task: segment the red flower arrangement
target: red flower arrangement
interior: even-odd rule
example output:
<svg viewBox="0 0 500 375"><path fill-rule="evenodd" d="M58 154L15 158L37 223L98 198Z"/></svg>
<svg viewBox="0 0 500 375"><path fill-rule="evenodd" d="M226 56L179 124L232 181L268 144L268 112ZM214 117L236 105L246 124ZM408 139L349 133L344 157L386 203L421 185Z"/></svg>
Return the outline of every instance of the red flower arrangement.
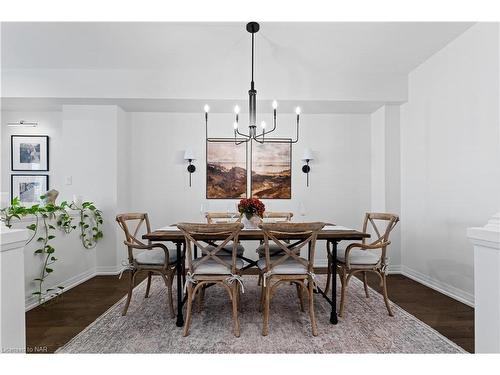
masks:
<svg viewBox="0 0 500 375"><path fill-rule="evenodd" d="M265 206L259 199L255 198L246 198L242 199L238 205L238 210L240 214L244 214L249 221L254 214L262 218L265 210Z"/></svg>

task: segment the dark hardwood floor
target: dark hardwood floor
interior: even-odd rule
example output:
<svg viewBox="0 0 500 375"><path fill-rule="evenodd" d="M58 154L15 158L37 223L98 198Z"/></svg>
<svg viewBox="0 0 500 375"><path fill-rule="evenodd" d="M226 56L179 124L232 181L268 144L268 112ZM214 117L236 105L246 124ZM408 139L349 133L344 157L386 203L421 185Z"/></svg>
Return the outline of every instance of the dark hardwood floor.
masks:
<svg viewBox="0 0 500 375"><path fill-rule="evenodd" d="M27 353L51 353L74 337L127 293L127 277L119 280L117 276L97 276L64 293L58 300L35 308L26 313L27 337ZM467 306L401 275L389 275L388 280L389 296L391 300L469 352L474 352L474 309ZM375 275L368 280L370 284L375 290L379 290Z"/></svg>

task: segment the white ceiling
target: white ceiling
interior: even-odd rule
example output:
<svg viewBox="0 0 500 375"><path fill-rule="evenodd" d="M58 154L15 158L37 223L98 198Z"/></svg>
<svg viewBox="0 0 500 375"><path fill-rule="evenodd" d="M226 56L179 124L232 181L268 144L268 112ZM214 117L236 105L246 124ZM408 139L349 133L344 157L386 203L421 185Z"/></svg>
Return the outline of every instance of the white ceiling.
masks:
<svg viewBox="0 0 500 375"><path fill-rule="evenodd" d="M181 65L203 69L231 64L242 64L249 69L250 38L245 29L245 23L105 23L2 23L2 68L59 69L168 69ZM472 23L381 23L262 23L256 38L256 70L265 69L268 64L274 64L292 72L295 65L307 66L320 74L325 72L372 73L407 73L467 29Z"/></svg>
<svg viewBox="0 0 500 375"><path fill-rule="evenodd" d="M250 75L250 35L245 29L246 22L229 23L1 23L2 104L3 110L59 108L64 104L117 104L130 111L199 112L203 102L209 102L214 111L228 112L236 102L246 109ZM279 99L281 111L292 112L294 106L300 104L307 113L370 113L385 103L401 103L406 101L408 73L470 27L473 23L373 23L289 23L265 22L256 36L255 77L260 109L268 108L271 99Z"/></svg>

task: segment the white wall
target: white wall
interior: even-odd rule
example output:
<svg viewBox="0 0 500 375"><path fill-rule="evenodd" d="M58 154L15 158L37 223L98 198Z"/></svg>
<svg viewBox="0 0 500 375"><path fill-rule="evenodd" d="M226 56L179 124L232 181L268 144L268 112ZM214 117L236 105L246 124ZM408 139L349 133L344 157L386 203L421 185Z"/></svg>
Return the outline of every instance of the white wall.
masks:
<svg viewBox="0 0 500 375"><path fill-rule="evenodd" d="M400 200L400 107L396 105L384 105L371 115L371 212L387 212L399 215L401 211ZM401 268L401 229L398 225L391 233L390 238L391 244L388 249L389 267L389 271L394 272L399 272Z"/></svg>
<svg viewBox="0 0 500 375"><path fill-rule="evenodd" d="M49 276L46 287L60 286L71 287L99 273L109 273L114 274L120 269L122 234L117 231L114 217L118 211L126 211L129 198L126 181L129 168L127 160L128 156L129 136L126 114L117 106L64 106L62 112L3 112L1 153L2 177L2 191L10 191L10 134L37 134L50 135L49 187L60 191L58 202L65 200L71 201L74 195L82 195L85 200L92 200L103 211L104 223L103 229L104 237L95 249L84 249L76 232L66 235L61 232L57 232L54 244L58 261L54 266L54 273ZM33 278L39 277L41 257L33 255L36 243L25 247L25 273L26 305L31 308L35 301L30 297L34 287ZM40 126L33 128L10 128L5 125L9 121L17 121L21 119L38 121ZM30 223L29 219L14 226L21 229ZM71 177L72 185L66 184L66 177Z"/></svg>
<svg viewBox="0 0 500 375"><path fill-rule="evenodd" d="M402 106L401 149L402 260L404 273L416 279L470 304L473 304L473 251L465 236L467 227L480 225L500 209L499 195L500 185L499 115L498 110L499 92L498 24L479 23L475 25L409 74L409 102Z"/></svg>
<svg viewBox="0 0 500 375"><path fill-rule="evenodd" d="M103 212L104 223L103 228L104 237L101 241L100 248L96 253L98 267L103 270L115 270L117 262L116 257L116 225L114 219L117 207L117 193L118 171L117 167L118 151L118 106L63 106L63 112L62 116L64 140L60 146L65 150L66 161L63 169L64 177L72 176L72 185L61 185L62 196L72 197L72 194L81 195L84 200L94 201Z"/></svg>
<svg viewBox="0 0 500 375"><path fill-rule="evenodd" d="M301 116L300 142L293 146L292 165L292 200L263 200L270 210L292 210L296 220L323 220L357 228L361 225L363 213L370 208L370 140L369 115L309 115ZM161 113L137 113L130 114L133 147L130 149L132 166L131 201L131 211L149 211L153 227L160 227L180 221L202 221L200 210L202 203L210 211L226 211L228 204L234 209L236 200L206 200L205 133L203 114ZM233 116L229 114L211 114L209 118L209 136L231 136ZM310 188L306 188L306 177L301 171L301 159L304 147L311 147L316 159L311 163ZM183 159L183 152L186 147L192 147L197 157L195 164L197 169L192 178L192 188L188 184L187 164ZM294 115L279 115L278 135L294 135ZM326 260L324 250L320 250L317 259L320 265ZM305 206L305 217L299 214L299 203ZM249 244L249 256L253 255Z"/></svg>
<svg viewBox="0 0 500 375"><path fill-rule="evenodd" d="M62 125L61 112L2 112L2 116L1 131L2 135L1 152L1 168L2 172L0 176L1 182L0 187L2 192L10 192L11 174L49 174L49 188L62 184L61 174L63 167L63 152L60 146L62 139ZM49 172L11 172L11 135L49 135ZM38 127L8 127L6 123L21 121L19 120L32 121L38 121Z"/></svg>
<svg viewBox="0 0 500 375"><path fill-rule="evenodd" d="M386 144L385 135L386 131L385 120L386 122L385 115L386 110L384 105L372 114L371 115L371 211L376 212L381 212L385 211L386 201L386 183L385 179L386 171L386 165L385 152Z"/></svg>

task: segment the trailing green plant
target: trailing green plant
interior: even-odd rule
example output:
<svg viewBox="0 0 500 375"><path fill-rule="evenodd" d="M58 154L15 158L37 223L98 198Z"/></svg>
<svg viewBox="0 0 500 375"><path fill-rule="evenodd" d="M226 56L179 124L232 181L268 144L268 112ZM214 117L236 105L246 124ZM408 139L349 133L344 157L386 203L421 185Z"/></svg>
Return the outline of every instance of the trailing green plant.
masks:
<svg viewBox="0 0 500 375"><path fill-rule="evenodd" d="M49 288L44 290L43 286L46 279L54 271L53 265L57 260L55 253L55 249L50 242L55 238L56 227L48 221L55 219L58 228L63 232L68 234L79 227L80 229L80 239L84 248L89 249L94 248L99 240L103 238L102 226L103 222L102 212L97 208L93 202L83 202L80 208L75 202L69 203L65 201L58 205L48 203L44 205L36 204L30 207L25 207L20 204L19 198L15 197L12 201L10 207L0 208L0 219L9 229L12 225L12 220L16 219L20 220L24 217L29 216L34 216L35 222L26 227L33 233L27 241L27 244L33 241L38 234L39 236L36 241L38 245L34 253L43 257L42 260L43 265L39 277L35 278L36 288L32 293L37 298L39 303L43 302L48 298L58 297L63 291L65 287L59 286L53 288ZM78 211L79 221L78 225L73 225L73 218L68 211ZM45 196L39 197L43 201Z"/></svg>

